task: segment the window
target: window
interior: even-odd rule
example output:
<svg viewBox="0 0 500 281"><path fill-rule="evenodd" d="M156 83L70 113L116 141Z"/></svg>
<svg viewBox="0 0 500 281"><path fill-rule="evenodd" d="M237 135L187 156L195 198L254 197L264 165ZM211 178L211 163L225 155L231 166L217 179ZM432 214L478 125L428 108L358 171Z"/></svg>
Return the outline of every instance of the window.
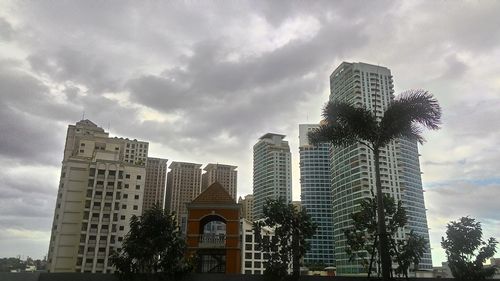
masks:
<svg viewBox="0 0 500 281"><path fill-rule="evenodd" d="M124 199L127 199L128 198L128 194L124 193L123 196Z"/></svg>
<svg viewBox="0 0 500 281"><path fill-rule="evenodd" d="M136 179L137 178L139 181L141 179L141 175L137 175Z"/></svg>
<svg viewBox="0 0 500 281"><path fill-rule="evenodd" d="M140 189L140 185L136 185L136 190L139 190Z"/></svg>
<svg viewBox="0 0 500 281"><path fill-rule="evenodd" d="M126 216L125 215L121 215L120 219L123 220L125 220Z"/></svg>
<svg viewBox="0 0 500 281"><path fill-rule="evenodd" d="M130 179L130 174L126 174L125 177L126 179Z"/></svg>
<svg viewBox="0 0 500 281"><path fill-rule="evenodd" d="M250 261L246 261L245 264L246 269L247 268L251 268L252 266L252 262Z"/></svg>
<svg viewBox="0 0 500 281"><path fill-rule="evenodd" d="M119 230L123 231L124 230L124 226L119 226ZM121 241L120 238L121 238L120 236L119 241Z"/></svg>
<svg viewBox="0 0 500 281"><path fill-rule="evenodd" d="M138 200L139 199L139 195L135 195L134 198L134 199Z"/></svg>
<svg viewBox="0 0 500 281"><path fill-rule="evenodd" d="M133 208L133 210L138 210L138 206L136 205L134 205Z"/></svg>
<svg viewBox="0 0 500 281"><path fill-rule="evenodd" d="M122 207L122 209L127 209L127 205L125 204L123 204Z"/></svg>

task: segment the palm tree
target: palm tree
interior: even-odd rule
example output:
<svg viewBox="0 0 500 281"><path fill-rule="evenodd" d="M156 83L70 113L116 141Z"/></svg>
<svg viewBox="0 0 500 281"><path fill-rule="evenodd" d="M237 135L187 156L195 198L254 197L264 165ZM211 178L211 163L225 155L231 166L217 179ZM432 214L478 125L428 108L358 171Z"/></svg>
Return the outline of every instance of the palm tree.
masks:
<svg viewBox="0 0 500 281"><path fill-rule="evenodd" d="M391 261L385 222L385 217L379 165L379 158L380 150L394 140L400 138L406 138L415 139L422 144L425 140L422 136L422 127L433 130L437 130L441 121L441 109L436 99L429 92L422 90L412 90L402 93L392 101L384 113L383 117L378 117L366 108L358 107L348 103L334 100L328 102L323 109L323 119L318 128L310 132L308 136L311 143L315 144L329 142L335 147L344 147L359 143L365 145L373 152L375 171L378 222L377 226L380 239L379 252L382 265L382 277L386 280L390 278L391 270Z"/></svg>

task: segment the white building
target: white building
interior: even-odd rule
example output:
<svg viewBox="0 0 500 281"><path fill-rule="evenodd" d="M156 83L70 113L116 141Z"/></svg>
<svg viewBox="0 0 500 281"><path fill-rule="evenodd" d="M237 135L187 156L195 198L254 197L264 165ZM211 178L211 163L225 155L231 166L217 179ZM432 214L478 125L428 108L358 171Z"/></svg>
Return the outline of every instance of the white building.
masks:
<svg viewBox="0 0 500 281"><path fill-rule="evenodd" d="M292 202L292 184L291 157L290 148L288 142L283 140L286 135L268 133L259 138L253 149L253 185L254 207L254 219L258 219L262 217L263 207L266 199L276 199L281 198L287 203Z"/></svg>
<svg viewBox="0 0 500 281"><path fill-rule="evenodd" d="M359 260L350 261L345 251L345 238L342 230L350 225L351 221L350 215L358 210L360 199L371 197L371 191L375 192L375 172L373 162L373 153L363 145L359 144L348 147L332 149L331 169L333 200L334 233L336 266L338 275L351 275L364 274L365 270ZM380 152L380 169L383 192L398 200L402 200L408 212L408 228L413 229L428 240L427 222L420 173L416 140L403 140L393 141ZM372 111L378 118L382 118L384 111L393 99L393 79L389 68L361 63L350 63L344 62L330 75L330 85L331 89L330 100L345 101ZM429 246L419 266L420 269L432 270L432 263ZM404 238L406 229L401 229L397 234L397 238Z"/></svg>
<svg viewBox="0 0 500 281"><path fill-rule="evenodd" d="M89 120L82 120L73 125L69 125L67 133L61 172L48 255L48 272L109 272L113 271L108 259L112 250L120 248L123 238L129 230L129 221L132 216L141 214L143 199L146 160L148 153L148 143L139 141L120 138L109 138L109 134Z"/></svg>
<svg viewBox="0 0 500 281"><path fill-rule="evenodd" d="M241 218L241 226L240 228L242 233L241 237L241 243L242 247L241 252L241 263L242 261L241 270L241 274L252 274L259 275L264 273L265 268L265 264L269 257L267 253L263 253L256 242L252 222ZM271 229L266 227L261 230L262 239L271 239L274 233Z"/></svg>

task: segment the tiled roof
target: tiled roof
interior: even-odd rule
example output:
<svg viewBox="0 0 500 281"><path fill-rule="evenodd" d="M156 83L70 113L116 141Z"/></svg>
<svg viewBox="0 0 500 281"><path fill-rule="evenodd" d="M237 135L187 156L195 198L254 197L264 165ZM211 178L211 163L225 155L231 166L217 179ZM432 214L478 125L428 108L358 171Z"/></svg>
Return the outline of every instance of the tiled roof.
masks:
<svg viewBox="0 0 500 281"><path fill-rule="evenodd" d="M219 182L215 182L204 190L198 197L193 200L191 204L237 204L234 200L223 186Z"/></svg>

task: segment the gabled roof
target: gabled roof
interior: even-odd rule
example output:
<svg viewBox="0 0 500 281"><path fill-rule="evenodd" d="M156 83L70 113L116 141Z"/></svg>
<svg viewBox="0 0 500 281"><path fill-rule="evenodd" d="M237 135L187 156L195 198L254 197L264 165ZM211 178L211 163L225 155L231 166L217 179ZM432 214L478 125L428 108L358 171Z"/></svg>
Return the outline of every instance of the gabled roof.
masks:
<svg viewBox="0 0 500 281"><path fill-rule="evenodd" d="M218 182L215 182L207 188L197 197L189 204L195 205L193 204L232 204L237 204L225 188Z"/></svg>

